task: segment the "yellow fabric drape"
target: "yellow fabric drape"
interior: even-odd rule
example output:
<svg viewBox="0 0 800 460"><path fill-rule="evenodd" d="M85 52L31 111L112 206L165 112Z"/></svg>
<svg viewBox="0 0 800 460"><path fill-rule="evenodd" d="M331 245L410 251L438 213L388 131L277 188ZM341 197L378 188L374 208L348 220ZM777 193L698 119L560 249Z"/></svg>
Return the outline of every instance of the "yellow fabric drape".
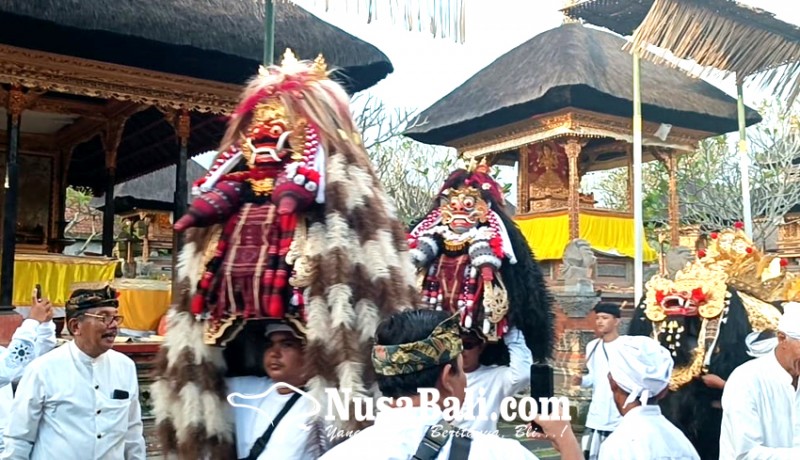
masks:
<svg viewBox="0 0 800 460"><path fill-rule="evenodd" d="M124 317L121 327L141 331L155 331L162 316L167 313L171 300L171 291L134 289L120 289L119 302L120 300L119 314Z"/></svg>
<svg viewBox="0 0 800 460"><path fill-rule="evenodd" d="M53 305L63 307L70 296L72 284L78 282L112 282L118 260L113 259L73 257L58 255L36 255L18 254L15 258L13 296L12 302L14 306L26 307L31 306L32 294L36 284L40 284L42 288L42 294L51 301Z"/></svg>
<svg viewBox="0 0 800 460"><path fill-rule="evenodd" d="M172 285L170 281L143 279L137 279L117 278L110 285L118 292L119 308L119 314L124 317L121 327L138 331L156 331L161 317L168 311L172 298ZM104 287L103 283L86 282L73 284L72 289L98 289Z"/></svg>
<svg viewBox="0 0 800 460"><path fill-rule="evenodd" d="M618 215L587 212L580 212L579 229L580 237L588 242L594 250L635 258L634 236L632 230L633 218ZM553 213L540 216L529 216L519 217L515 219L537 260L559 260L563 258L564 250L569 243L569 218L565 210L563 213ZM643 250L644 262L650 262L657 260L658 254L645 241Z"/></svg>

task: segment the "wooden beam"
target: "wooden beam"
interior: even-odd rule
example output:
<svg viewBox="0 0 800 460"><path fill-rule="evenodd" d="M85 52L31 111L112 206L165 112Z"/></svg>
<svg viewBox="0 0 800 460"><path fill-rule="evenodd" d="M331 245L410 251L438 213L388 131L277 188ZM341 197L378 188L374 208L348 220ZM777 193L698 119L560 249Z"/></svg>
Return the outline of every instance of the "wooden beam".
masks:
<svg viewBox="0 0 800 460"><path fill-rule="evenodd" d="M119 116L108 122L101 138L102 140L105 152L106 180L105 205L103 213L103 237L102 242L103 254L107 257L112 257L115 237L114 230L114 219L115 215L114 208L114 189L116 180L117 153L127 119L127 117Z"/></svg>
<svg viewBox="0 0 800 460"><path fill-rule="evenodd" d="M0 55L4 56L0 64L0 83L10 83L55 92L131 102L137 104L190 110L202 113L230 114L238 103L241 86L85 59L4 45L0 45Z"/></svg>
<svg viewBox="0 0 800 460"><path fill-rule="evenodd" d="M101 116L91 119L87 118L83 118L70 125L62 128L56 135L58 145L66 145L73 146L89 140L105 131L110 120L121 118L127 118L147 108L147 107L127 102L113 101L109 102L104 110L100 112Z"/></svg>
<svg viewBox="0 0 800 460"><path fill-rule="evenodd" d="M20 133L19 136L20 150L24 151L40 153L52 153L58 149L58 145L54 136L46 134ZM0 141L4 145L8 145L8 131L4 130L0 132Z"/></svg>

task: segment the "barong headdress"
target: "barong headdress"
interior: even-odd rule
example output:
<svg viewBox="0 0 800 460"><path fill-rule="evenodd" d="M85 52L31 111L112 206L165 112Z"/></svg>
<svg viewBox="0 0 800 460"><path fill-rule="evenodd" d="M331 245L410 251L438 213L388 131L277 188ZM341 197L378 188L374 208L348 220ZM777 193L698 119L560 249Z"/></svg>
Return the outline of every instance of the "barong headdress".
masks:
<svg viewBox="0 0 800 460"><path fill-rule="evenodd" d="M176 269L179 292L168 315L168 330L156 361L152 391L156 423L164 452L176 452L179 459L228 458L236 440L226 397L227 358L245 360L231 352L247 327L262 321L298 314L306 326L306 371L310 377L307 388L318 401L326 401L326 390L336 388L350 411L354 411L353 398L371 398L377 389L370 356L374 333L381 318L419 305L405 231L363 145L350 106L350 97L341 85L330 78L323 58L301 62L288 51L280 65L263 68L247 83L217 151L219 155L207 176L195 183L196 201L206 220L183 226L184 243ZM224 238L229 223L250 219L249 210L273 202L284 195L296 197L297 206L282 214L270 210L271 227L282 229L270 249L285 251L267 255L277 263L254 282L261 289L259 305L251 310L241 309L235 291L223 306L218 287L226 282L219 270L235 241ZM309 422L311 442L320 455L330 440L325 435L325 425L351 433L372 424L352 417L323 421L326 408ZM212 337L207 325L219 323Z"/></svg>
<svg viewBox="0 0 800 460"><path fill-rule="evenodd" d="M463 351L463 344L460 334L459 315L455 314L438 325L427 338L418 341L394 345L373 345L372 362L377 374L385 376L391 376L409 374L451 362Z"/></svg>
<svg viewBox="0 0 800 460"><path fill-rule="evenodd" d="M71 314L80 311L94 308L111 307L118 308L119 304L117 291L109 286L99 289L78 289L72 293L66 304L66 311Z"/></svg>
<svg viewBox="0 0 800 460"><path fill-rule="evenodd" d="M645 336L620 336L617 340L617 346L608 351L609 372L619 387L629 394L622 408L626 407L638 398L642 405L646 405L649 399L658 395L669 385L674 363L670 353L655 340Z"/></svg>

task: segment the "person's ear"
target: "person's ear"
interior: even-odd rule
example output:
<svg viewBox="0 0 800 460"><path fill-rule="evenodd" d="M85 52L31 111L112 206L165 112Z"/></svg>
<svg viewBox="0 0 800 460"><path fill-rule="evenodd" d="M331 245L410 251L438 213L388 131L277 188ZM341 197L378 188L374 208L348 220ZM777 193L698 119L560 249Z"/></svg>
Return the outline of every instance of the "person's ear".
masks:
<svg viewBox="0 0 800 460"><path fill-rule="evenodd" d="M439 379L441 388L446 394L450 395L455 393L456 378L458 375L458 373L452 364L447 364L443 366Z"/></svg>
<svg viewBox="0 0 800 460"><path fill-rule="evenodd" d="M70 335L75 336L79 335L79 327L80 321L76 318L72 318L67 321L66 327Z"/></svg>

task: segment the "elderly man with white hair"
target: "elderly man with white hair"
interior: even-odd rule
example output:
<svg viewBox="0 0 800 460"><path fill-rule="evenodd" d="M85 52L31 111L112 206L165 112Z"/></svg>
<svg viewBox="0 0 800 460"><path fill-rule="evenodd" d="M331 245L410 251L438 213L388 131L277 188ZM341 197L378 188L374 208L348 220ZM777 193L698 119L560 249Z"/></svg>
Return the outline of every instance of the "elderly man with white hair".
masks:
<svg viewBox="0 0 800 460"><path fill-rule="evenodd" d="M745 460L764 459L776 460L783 459L800 460L800 426L796 425L800 412L800 394L798 390L798 377L800 373L800 303L791 302L784 305L784 313L778 325L777 345L773 351L741 365L732 372L725 386L722 398L723 415L720 442L720 458Z"/></svg>
<svg viewBox="0 0 800 460"><path fill-rule="evenodd" d="M657 402L666 395L673 367L673 361L669 352L653 339L645 336L623 336L617 339L619 343L609 353L609 379L615 404L623 418L616 429L601 446L599 456L600 460L700 460L698 453L685 435L663 416Z"/></svg>

